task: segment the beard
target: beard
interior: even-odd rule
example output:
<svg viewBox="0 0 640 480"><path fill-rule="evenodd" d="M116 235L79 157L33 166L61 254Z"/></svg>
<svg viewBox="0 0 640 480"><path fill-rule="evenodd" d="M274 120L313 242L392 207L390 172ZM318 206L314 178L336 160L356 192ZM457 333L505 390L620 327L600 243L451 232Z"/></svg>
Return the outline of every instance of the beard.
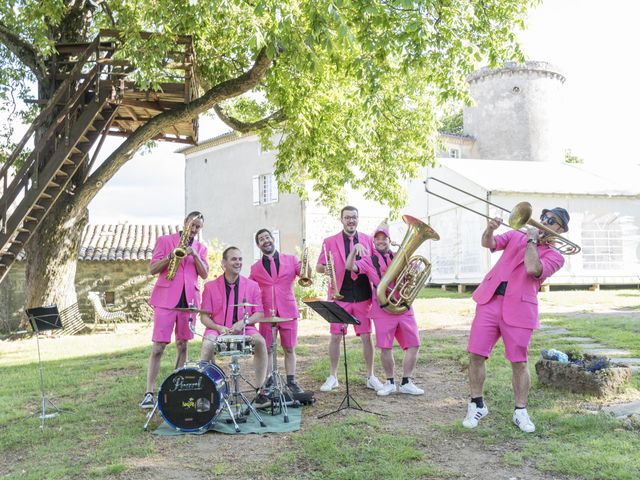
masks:
<svg viewBox="0 0 640 480"><path fill-rule="evenodd" d="M261 250L263 254L268 255L272 255L275 251L275 246L276 245L272 244L271 245L263 247L261 247Z"/></svg>

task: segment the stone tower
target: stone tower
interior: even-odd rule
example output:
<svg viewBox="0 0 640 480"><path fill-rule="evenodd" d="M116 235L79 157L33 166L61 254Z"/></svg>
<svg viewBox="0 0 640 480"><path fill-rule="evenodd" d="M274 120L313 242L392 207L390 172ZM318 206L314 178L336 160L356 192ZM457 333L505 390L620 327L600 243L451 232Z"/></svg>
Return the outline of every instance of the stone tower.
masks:
<svg viewBox="0 0 640 480"><path fill-rule="evenodd" d="M559 162L564 161L562 89L565 79L558 68L546 62L528 61L524 64L509 62L503 68L495 70L484 68L475 72L468 77L470 93L475 102L473 106L464 108L463 115L465 133L475 138L472 157L485 159Z"/></svg>

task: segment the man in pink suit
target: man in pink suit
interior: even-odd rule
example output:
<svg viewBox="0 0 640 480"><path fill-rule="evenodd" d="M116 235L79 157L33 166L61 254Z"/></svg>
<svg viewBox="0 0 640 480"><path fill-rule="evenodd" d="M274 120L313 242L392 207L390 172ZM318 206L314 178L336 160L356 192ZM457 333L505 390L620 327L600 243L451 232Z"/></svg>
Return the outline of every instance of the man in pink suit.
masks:
<svg viewBox="0 0 640 480"><path fill-rule="evenodd" d="M296 256L284 254L276 250L273 237L268 229L260 229L255 236L255 240L263 255L259 260L252 265L249 278L258 283L266 317L275 317L290 318L290 321L275 324L277 332L280 336L281 345L284 351L284 361L287 378L287 384L292 393L301 393L302 389L297 384L295 380L296 363L295 348L297 341L297 330L299 313L293 290L295 278L300 275L300 262ZM260 323L259 329L260 334L264 337L268 352L268 372L272 367L272 323ZM305 274L310 277L310 270Z"/></svg>
<svg viewBox="0 0 640 480"><path fill-rule="evenodd" d="M140 404L140 408L153 408L154 404L153 392L162 356L167 344L171 342L172 331L175 331L177 353L176 368L184 365L187 357L187 342L194 337L189 327L189 313L171 310L176 307L185 308L193 305L198 308L200 304L199 277L205 279L208 273L207 248L195 239L203 225L203 215L199 212L191 212L186 217L183 229L192 224L186 250L187 255L180 261L175 277L171 280L167 279L167 270L174 255L174 250L180 243L182 232L158 237L149 266L149 273L158 277L149 301L154 310L154 324L152 338L153 344L149 360L146 390L143 400Z"/></svg>
<svg viewBox="0 0 640 480"><path fill-rule="evenodd" d="M395 314L385 311L380 305L375 292L394 257L390 249L391 242L387 225L384 221L374 232L374 244L375 248L368 256L362 245L356 244L347 258L346 269L367 275L372 285L373 295L370 314L375 326L376 334L376 345L381 351L381 362L387 378L386 382L377 392L377 396L387 396L398 391L403 394L418 395L424 394L424 390L416 386L411 379L416 365L419 348L421 343L417 324L412 307L403 313ZM402 367L403 372L401 384L399 390L394 381L394 372L395 364L393 354L393 346L395 338L404 352ZM356 261L356 255L360 255L361 259Z"/></svg>
<svg viewBox="0 0 640 480"><path fill-rule="evenodd" d="M515 400L513 422L524 432L535 432L535 427L528 414L526 407L530 385L528 366L528 348L533 331L539 327L537 296L541 284L564 265L564 257L549 246L552 240L547 234L533 227L527 227L526 233L513 230L501 235L494 236L494 231L500 226L501 218L496 218L489 221L481 240L482 246L492 251L503 250L503 254L475 291L473 297L477 304L475 317L472 324L467 350L469 354L469 378L471 398L463 425L467 428L474 428L482 418L489 413L483 398L483 386L486 376L486 359L501 336L505 347L505 356L512 366L512 382ZM541 223L558 234L568 231L569 215L565 209L558 207L551 210L542 210Z"/></svg>
<svg viewBox="0 0 640 480"><path fill-rule="evenodd" d="M383 385L374 374L374 368L373 364L374 352L371 336L371 320L369 315L372 292L367 276L362 274L356 274L345 269L346 259L355 244L361 244L367 252L373 252L373 242L370 236L357 231L358 221L358 209L352 206L345 206L341 211L340 217L343 228L341 232L324 240L322 250L318 259L316 269L318 273L325 274L327 261L324 252L331 252L334 261L336 285L329 284L328 295L329 300L333 300L350 314L360 321L360 325L354 325L355 334L361 338L364 358L368 374L367 387L378 391ZM329 348L330 373L325 382L320 388L321 391L329 391L338 387L337 373L342 335L346 335L347 329L337 324L331 324L330 329L331 336ZM343 296L340 300L334 299L334 293Z"/></svg>
<svg viewBox="0 0 640 480"><path fill-rule="evenodd" d="M241 251L235 247L229 247L224 250L221 263L224 273L212 281L206 283L204 288L202 306L203 310L212 312L211 315L201 313L201 321L205 327L201 356L203 360L211 361L214 356L217 337L221 335L248 335L252 337L254 348L254 365L256 386L262 387L265 380L267 364L267 352L264 339L258 331L255 324L263 318L263 308L258 284L252 280L240 275L243 261ZM259 394L254 406L259 408L269 401ZM242 303L248 303L256 306L237 306Z"/></svg>

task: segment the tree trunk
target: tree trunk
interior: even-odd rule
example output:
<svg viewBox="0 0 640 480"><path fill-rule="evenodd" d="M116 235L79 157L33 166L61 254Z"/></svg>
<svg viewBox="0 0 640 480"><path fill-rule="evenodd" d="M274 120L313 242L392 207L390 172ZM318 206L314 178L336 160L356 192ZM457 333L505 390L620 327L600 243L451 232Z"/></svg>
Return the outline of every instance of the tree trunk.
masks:
<svg viewBox="0 0 640 480"><path fill-rule="evenodd" d="M88 213L86 208L77 209L73 208L70 196L64 192L61 197L43 221L24 249L27 255L26 270L26 293L25 304L27 308L53 304L57 304L60 311L77 302L75 279L78 253L83 231L88 221Z"/></svg>

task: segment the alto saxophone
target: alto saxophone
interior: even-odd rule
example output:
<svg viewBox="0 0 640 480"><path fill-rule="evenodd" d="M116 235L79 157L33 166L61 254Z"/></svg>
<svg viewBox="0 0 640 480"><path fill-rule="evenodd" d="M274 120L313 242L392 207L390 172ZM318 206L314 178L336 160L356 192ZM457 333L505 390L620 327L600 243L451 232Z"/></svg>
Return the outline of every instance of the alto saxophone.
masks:
<svg viewBox="0 0 640 480"><path fill-rule="evenodd" d="M313 284L313 280L307 274L309 266L308 253L308 247L304 247L302 257L300 271L300 277L298 280L298 284L303 287L308 287Z"/></svg>
<svg viewBox="0 0 640 480"><path fill-rule="evenodd" d="M337 289L337 282L335 268L335 264L333 259L333 255L331 251L326 249L325 245L323 245L323 249L325 254L326 263L325 268L325 273L328 277L329 283L329 287L334 291L332 296L333 300L340 300L344 298Z"/></svg>
<svg viewBox="0 0 640 480"><path fill-rule="evenodd" d="M181 262L187 254L187 248L193 222L201 217L197 216L191 219L185 226L178 245L172 252L172 257L169 264L166 277L169 280L174 280L178 268Z"/></svg>

